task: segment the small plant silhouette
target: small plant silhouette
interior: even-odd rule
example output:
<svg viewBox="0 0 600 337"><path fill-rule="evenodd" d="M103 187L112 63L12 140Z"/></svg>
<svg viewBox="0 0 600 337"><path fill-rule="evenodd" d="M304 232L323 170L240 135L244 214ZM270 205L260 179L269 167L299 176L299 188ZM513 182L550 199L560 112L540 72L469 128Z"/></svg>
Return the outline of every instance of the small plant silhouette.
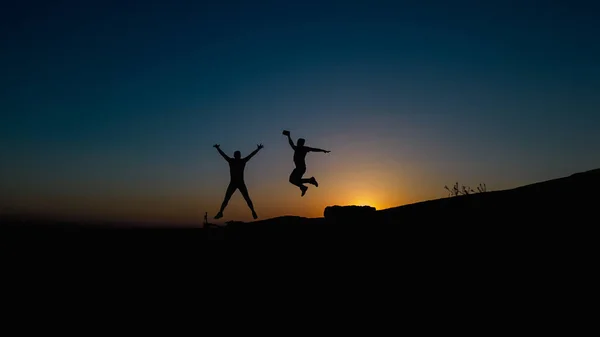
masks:
<svg viewBox="0 0 600 337"><path fill-rule="evenodd" d="M481 184L481 182L477 188L478 192L480 193L487 192L487 188L485 183Z"/></svg>
<svg viewBox="0 0 600 337"><path fill-rule="evenodd" d="M457 181L453 186L452 188L448 188L447 184L444 188L449 192L449 196L454 196L467 195L476 193L476 191L471 188L471 187L463 185L459 188L459 184ZM483 184L480 183L477 187L477 192L480 193L487 192L487 187L485 183Z"/></svg>

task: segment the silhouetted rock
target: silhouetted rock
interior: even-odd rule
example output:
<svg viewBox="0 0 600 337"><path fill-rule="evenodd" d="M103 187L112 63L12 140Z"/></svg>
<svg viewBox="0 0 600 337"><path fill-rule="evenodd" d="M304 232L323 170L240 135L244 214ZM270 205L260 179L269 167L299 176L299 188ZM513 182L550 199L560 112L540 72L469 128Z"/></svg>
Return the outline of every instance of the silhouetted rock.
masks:
<svg viewBox="0 0 600 337"><path fill-rule="evenodd" d="M359 223L364 220L365 221L372 221L376 214L376 208L369 206L358 206L354 205L350 206L340 206L336 205L326 207L324 211L324 216L327 222L331 224L346 223Z"/></svg>

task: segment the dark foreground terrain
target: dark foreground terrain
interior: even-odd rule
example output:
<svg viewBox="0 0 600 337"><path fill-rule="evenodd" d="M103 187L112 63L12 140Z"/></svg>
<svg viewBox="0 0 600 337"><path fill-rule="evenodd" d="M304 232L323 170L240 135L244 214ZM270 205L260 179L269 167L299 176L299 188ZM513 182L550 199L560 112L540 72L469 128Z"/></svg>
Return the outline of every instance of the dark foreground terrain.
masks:
<svg viewBox="0 0 600 337"><path fill-rule="evenodd" d="M433 244L448 245L474 242L502 244L505 240L507 244L522 240L534 240L541 241L562 236L567 241L567 234L584 234L599 223L600 199L597 195L600 185L600 168L557 179L532 184L509 190L486 192L427 201L394 208L376 211L367 207L327 207L322 218L307 218L288 216L246 223L234 222L222 227L202 228L148 228L123 224L84 224L27 219L4 215L2 219L0 243L13 243L61 237L68 237L72 234L83 235L89 238L124 234L165 239L173 236L191 243L206 239L212 240L233 239L306 240L323 239L344 240L377 239L392 240L400 244L413 245L417 242Z"/></svg>

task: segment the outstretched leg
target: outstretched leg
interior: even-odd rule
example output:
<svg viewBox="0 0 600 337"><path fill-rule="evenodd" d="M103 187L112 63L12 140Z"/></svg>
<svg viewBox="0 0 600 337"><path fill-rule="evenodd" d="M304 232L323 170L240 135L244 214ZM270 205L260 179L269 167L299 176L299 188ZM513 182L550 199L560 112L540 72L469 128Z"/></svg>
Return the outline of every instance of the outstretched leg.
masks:
<svg viewBox="0 0 600 337"><path fill-rule="evenodd" d="M304 178L301 179L301 183L305 184L306 183L311 184L317 187L318 187L318 184L315 178L313 177L312 177L308 179Z"/></svg>
<svg viewBox="0 0 600 337"><path fill-rule="evenodd" d="M257 219L258 217L254 209L254 207L250 197L246 186L245 183L241 183L238 187L248 206L252 212L252 215L254 219Z"/></svg>
<svg viewBox="0 0 600 337"><path fill-rule="evenodd" d="M318 187L318 183L314 177L312 177L308 179L303 178L300 180L301 184L311 184L315 186L316 187ZM304 196L304 193L303 194Z"/></svg>
<svg viewBox="0 0 600 337"><path fill-rule="evenodd" d="M230 182L226 191L226 193L220 209L216 216L213 218L217 219L221 218L223 216L223 212L227 205L231 197L238 187L237 185L232 182Z"/></svg>

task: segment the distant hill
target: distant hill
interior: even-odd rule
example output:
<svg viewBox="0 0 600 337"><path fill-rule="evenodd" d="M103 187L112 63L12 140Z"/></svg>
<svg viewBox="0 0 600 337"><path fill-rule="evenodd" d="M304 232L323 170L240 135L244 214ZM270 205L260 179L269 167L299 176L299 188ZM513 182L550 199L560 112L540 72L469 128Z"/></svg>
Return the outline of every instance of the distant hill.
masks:
<svg viewBox="0 0 600 337"><path fill-rule="evenodd" d="M333 206L325 210L323 218L307 218L295 216L286 216L251 222L229 222L227 226L205 229L188 227L184 228L152 229L153 233L176 230L200 238L226 239L295 238L351 238L355 239L370 238L404 238L417 235L421 237L436 237L440 240L465 237L472 237L476 233L492 238L538 233L542 233L552 228L566 228L570 226L597 224L600 205L597 195L600 185L600 168L560 178L531 184L512 189L436 199L377 211L359 208ZM81 231L105 229L140 229L141 225L113 224L109 223L90 225L43 220L29 221L5 215L0 220L3 229L21 229L29 233L42 231L47 232Z"/></svg>

